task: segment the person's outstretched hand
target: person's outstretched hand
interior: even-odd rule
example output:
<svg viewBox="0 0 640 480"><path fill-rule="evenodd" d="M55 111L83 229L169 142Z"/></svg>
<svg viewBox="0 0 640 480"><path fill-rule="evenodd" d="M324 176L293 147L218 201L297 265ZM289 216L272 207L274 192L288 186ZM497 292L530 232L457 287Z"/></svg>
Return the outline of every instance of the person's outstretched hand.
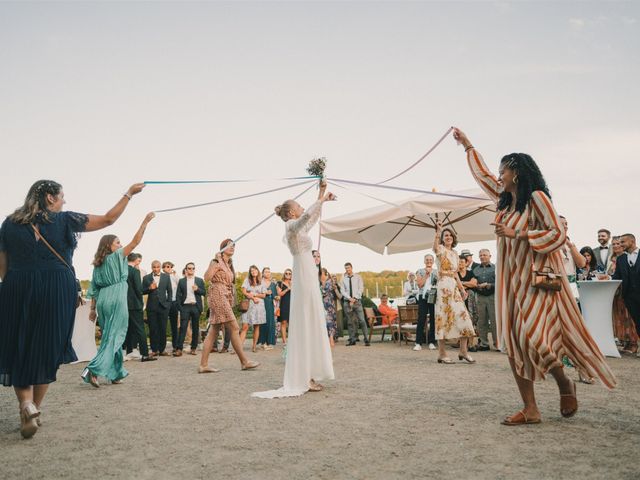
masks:
<svg viewBox="0 0 640 480"><path fill-rule="evenodd" d="M127 193L131 196L135 195L139 193L145 188L146 184L144 183L136 183L132 185L128 189Z"/></svg>
<svg viewBox="0 0 640 480"><path fill-rule="evenodd" d="M471 143L465 133L460 130L459 128L455 127L453 129L453 136L456 141L462 145L465 149L470 146L471 146Z"/></svg>

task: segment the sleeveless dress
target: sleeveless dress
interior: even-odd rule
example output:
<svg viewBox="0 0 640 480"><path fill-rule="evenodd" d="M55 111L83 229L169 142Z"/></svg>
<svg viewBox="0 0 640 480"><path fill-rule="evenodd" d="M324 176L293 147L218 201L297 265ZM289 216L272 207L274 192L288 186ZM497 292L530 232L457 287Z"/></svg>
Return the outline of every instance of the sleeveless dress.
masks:
<svg viewBox="0 0 640 480"><path fill-rule="evenodd" d="M507 354L514 360L518 375L531 381L542 380L549 369L562 366L563 354L586 375L600 379L607 388L614 388L616 379L587 329L570 287L560 252L566 241L565 231L549 197L543 191L533 191L530 202L522 213L516 210L498 211L496 220L511 228L529 231L526 241L503 237L497 239L498 258L496 264L496 320L498 339L501 345L506 344ZM480 154L474 149L470 149L467 154L468 163L475 180L493 201L498 202L500 190L496 176L489 171ZM532 287L532 266L536 271L548 266L562 276L562 288L559 292L540 290Z"/></svg>
<svg viewBox="0 0 640 480"><path fill-rule="evenodd" d="M93 375L104 377L109 380L118 380L127 376L128 372L124 369L122 347L127 333L129 316L127 299L128 285L128 267L127 260L123 253L122 247L106 257L102 265L94 268L91 285L87 297L96 299L96 306L98 321L102 331L101 343L96 355L86 367ZM89 376L84 376L85 382L89 382Z"/></svg>
<svg viewBox="0 0 640 480"><path fill-rule="evenodd" d="M0 383L6 386L26 387L32 385L48 384L56 381L56 373L61 363L69 363L77 359L71 343L78 291L74 273L66 266L40 241L36 240L32 227L28 224L18 224L6 219L0 228L0 250L7 255L7 272L0 291ZM86 229L88 218L85 214L66 212L49 213L49 223L40 216L35 221L42 235L68 264L72 265L73 252L77 245L78 234Z"/></svg>
<svg viewBox="0 0 640 480"><path fill-rule="evenodd" d="M232 308L235 304L234 285L234 275L229 266L223 261L214 261L214 265L211 282L209 284L207 295L207 300L209 307L209 324L222 324L237 320Z"/></svg>
<svg viewBox="0 0 640 480"><path fill-rule="evenodd" d="M293 256L293 276L297 286L291 293L290 321L283 386L277 390L253 393L252 397L271 398L298 396L303 394L309 390L309 383L311 379L318 381L334 378L331 352L326 327L325 312L321 293L318 287L318 271L311 253L313 244L308 232L319 219L322 203L318 201L313 204L297 219L285 223L285 236L287 244Z"/></svg>
<svg viewBox="0 0 640 480"><path fill-rule="evenodd" d="M439 246L436 255L438 270L437 294L435 308L435 326L436 332L435 336L437 340L452 339L463 337L473 337L475 333L470 315L461 296L456 279L458 272L458 262L459 256L455 250Z"/></svg>

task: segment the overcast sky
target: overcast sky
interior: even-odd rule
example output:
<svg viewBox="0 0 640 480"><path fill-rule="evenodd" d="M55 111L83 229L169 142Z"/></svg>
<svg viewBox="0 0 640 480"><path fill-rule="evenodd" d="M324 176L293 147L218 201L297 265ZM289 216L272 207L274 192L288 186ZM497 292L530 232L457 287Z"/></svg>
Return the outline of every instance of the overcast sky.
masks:
<svg viewBox="0 0 640 480"><path fill-rule="evenodd" d="M267 179L303 175L311 157L327 156L329 176L376 182L396 174L420 157L452 125L461 126L495 171L500 157L515 150L532 154L549 182L556 208L569 219L571 237L579 246L595 244L598 227L639 234L637 208L640 83L640 8L638 2L396 2L342 2L198 2L86 2L0 3L0 153L3 168L0 212L6 216L21 204L30 185L39 178L52 178L64 184L68 210L104 214L134 181L151 180L252 178L265 181L225 185L148 186L113 227L83 236L74 259L80 278L90 278L90 263L101 234L114 233L129 241L146 211L225 198L284 185ZM139 248L147 270L152 259L171 260L181 267L187 261L195 260L200 275L223 237L236 237L270 214L276 204L301 191L300 187L287 192L157 216ZM446 191L475 187L460 147L450 138L418 167L391 183L398 186ZM282 241L284 226L276 217L237 244L236 267L244 271L253 263L280 271L291 264L291 256ZM357 270L414 269L420 266L423 253L382 256L358 246L322 240L323 263L338 273L349 259ZM325 207L326 218L377 204L357 194L336 190L340 200ZM393 201L411 194L369 190L370 194ZM309 204L315 195L309 192L300 203Z"/></svg>

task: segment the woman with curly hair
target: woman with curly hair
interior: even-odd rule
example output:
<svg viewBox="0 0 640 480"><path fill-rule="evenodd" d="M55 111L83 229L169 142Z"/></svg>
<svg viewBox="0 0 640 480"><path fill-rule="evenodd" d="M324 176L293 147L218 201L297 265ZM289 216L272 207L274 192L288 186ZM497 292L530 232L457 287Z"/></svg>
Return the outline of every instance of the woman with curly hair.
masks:
<svg viewBox="0 0 640 480"><path fill-rule="evenodd" d="M469 363L475 363L475 361L468 353L467 347L469 338L475 336L472 320L464 302L468 295L458 275L459 254L453 249L457 244L457 237L451 228L442 228L442 223L437 221L433 249L436 255L438 280L437 285L437 294L435 308L435 330L439 353L437 362L443 364L451 364L455 363L447 356L445 349L445 339L459 339L459 351L458 358Z"/></svg>
<svg viewBox="0 0 640 480"><path fill-rule="evenodd" d="M65 200L62 185L52 180L38 180L30 187L23 205L4 221L0 230L0 276L3 285L0 294L0 384L13 387L19 402L21 422L20 432L24 438L33 437L40 424L40 409L50 383L56 382L56 373L60 365L77 359L71 343L78 292L72 260L80 233L99 230L114 223L124 211L134 195L142 191L144 184L134 184L105 215L92 215L63 211Z"/></svg>
<svg viewBox="0 0 640 480"><path fill-rule="evenodd" d="M597 377L609 388L614 388L616 381L603 356L587 330L567 280L560 251L565 243L566 233L552 203L547 185L535 161L527 154L515 153L504 156L500 163L498 178L489 171L480 154L462 131L454 127L454 137L465 149L470 170L479 185L497 205L497 214L494 224L497 238L498 258L496 269L496 308L498 339L507 352L514 377L525 408L501 420L504 425L516 425L540 423L541 417L534 395L534 381L544 379L546 373L550 373L557 383L560 395L560 412L563 417L572 417L578 409L575 384L563 371L562 358L566 354L572 363L592 377ZM534 287L533 272L543 270L547 266L560 276L561 291L547 290Z"/></svg>
<svg viewBox="0 0 640 480"><path fill-rule="evenodd" d="M91 310L89 319L94 322L97 316L102 332L100 346L96 355L84 370L81 376L88 383L97 388L99 387L98 376L103 377L115 384L120 384L122 379L129 375L123 366L122 346L127 334L129 313L127 300L128 284L127 280L129 271L127 257L141 241L148 224L156 215L152 212L147 215L130 243L123 247L118 237L114 235L104 235L100 241L93 261L94 269L88 296L91 300Z"/></svg>

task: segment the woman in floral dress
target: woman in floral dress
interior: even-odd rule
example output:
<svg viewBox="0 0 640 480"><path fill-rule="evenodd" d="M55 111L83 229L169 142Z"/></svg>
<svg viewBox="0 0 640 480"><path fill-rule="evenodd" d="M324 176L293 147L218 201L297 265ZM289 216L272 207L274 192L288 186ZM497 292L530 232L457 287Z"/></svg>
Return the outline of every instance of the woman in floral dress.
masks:
<svg viewBox="0 0 640 480"><path fill-rule="evenodd" d="M208 365L208 359L214 343L217 339L221 328L229 327L231 342L244 371L255 368L260 364L258 362L250 361L243 352L239 334L239 327L233 309L235 302L235 271L233 266L232 257L235 252L235 245L231 239L225 239L220 245L220 250L210 264L204 275L204 280L210 282L207 297L210 315L209 321L211 325L204 342L201 360L197 373L211 373L219 371Z"/></svg>
<svg viewBox="0 0 640 480"><path fill-rule="evenodd" d="M249 268L249 275L244 281L242 285L242 290L243 294L249 301L249 308L242 318L243 322L240 338L243 345L250 325L253 327L253 334L252 351L255 352L258 339L260 335L260 329L261 325L266 325L266 320L265 300L267 288L263 285L260 271L257 266L253 265Z"/></svg>
<svg viewBox="0 0 640 480"><path fill-rule="evenodd" d="M336 299L335 286L331 277L326 268L321 268L320 286L323 298L323 302L326 316L327 333L328 333L330 345L333 348L335 344L334 338L337 330L337 316Z"/></svg>
<svg viewBox="0 0 640 480"><path fill-rule="evenodd" d="M475 360L470 357L467 350L468 340L475 335L471 318L464 302L467 297L467 293L458 276L458 268L459 254L453 249L457 244L456 234L449 228L442 229L442 225L439 221L436 226L436 230L433 249L436 254L438 269L437 298L435 308L435 318L436 336L439 352L437 363L450 364L454 363L447 355L445 349L445 339L459 339L460 343L458 359L475 364Z"/></svg>

